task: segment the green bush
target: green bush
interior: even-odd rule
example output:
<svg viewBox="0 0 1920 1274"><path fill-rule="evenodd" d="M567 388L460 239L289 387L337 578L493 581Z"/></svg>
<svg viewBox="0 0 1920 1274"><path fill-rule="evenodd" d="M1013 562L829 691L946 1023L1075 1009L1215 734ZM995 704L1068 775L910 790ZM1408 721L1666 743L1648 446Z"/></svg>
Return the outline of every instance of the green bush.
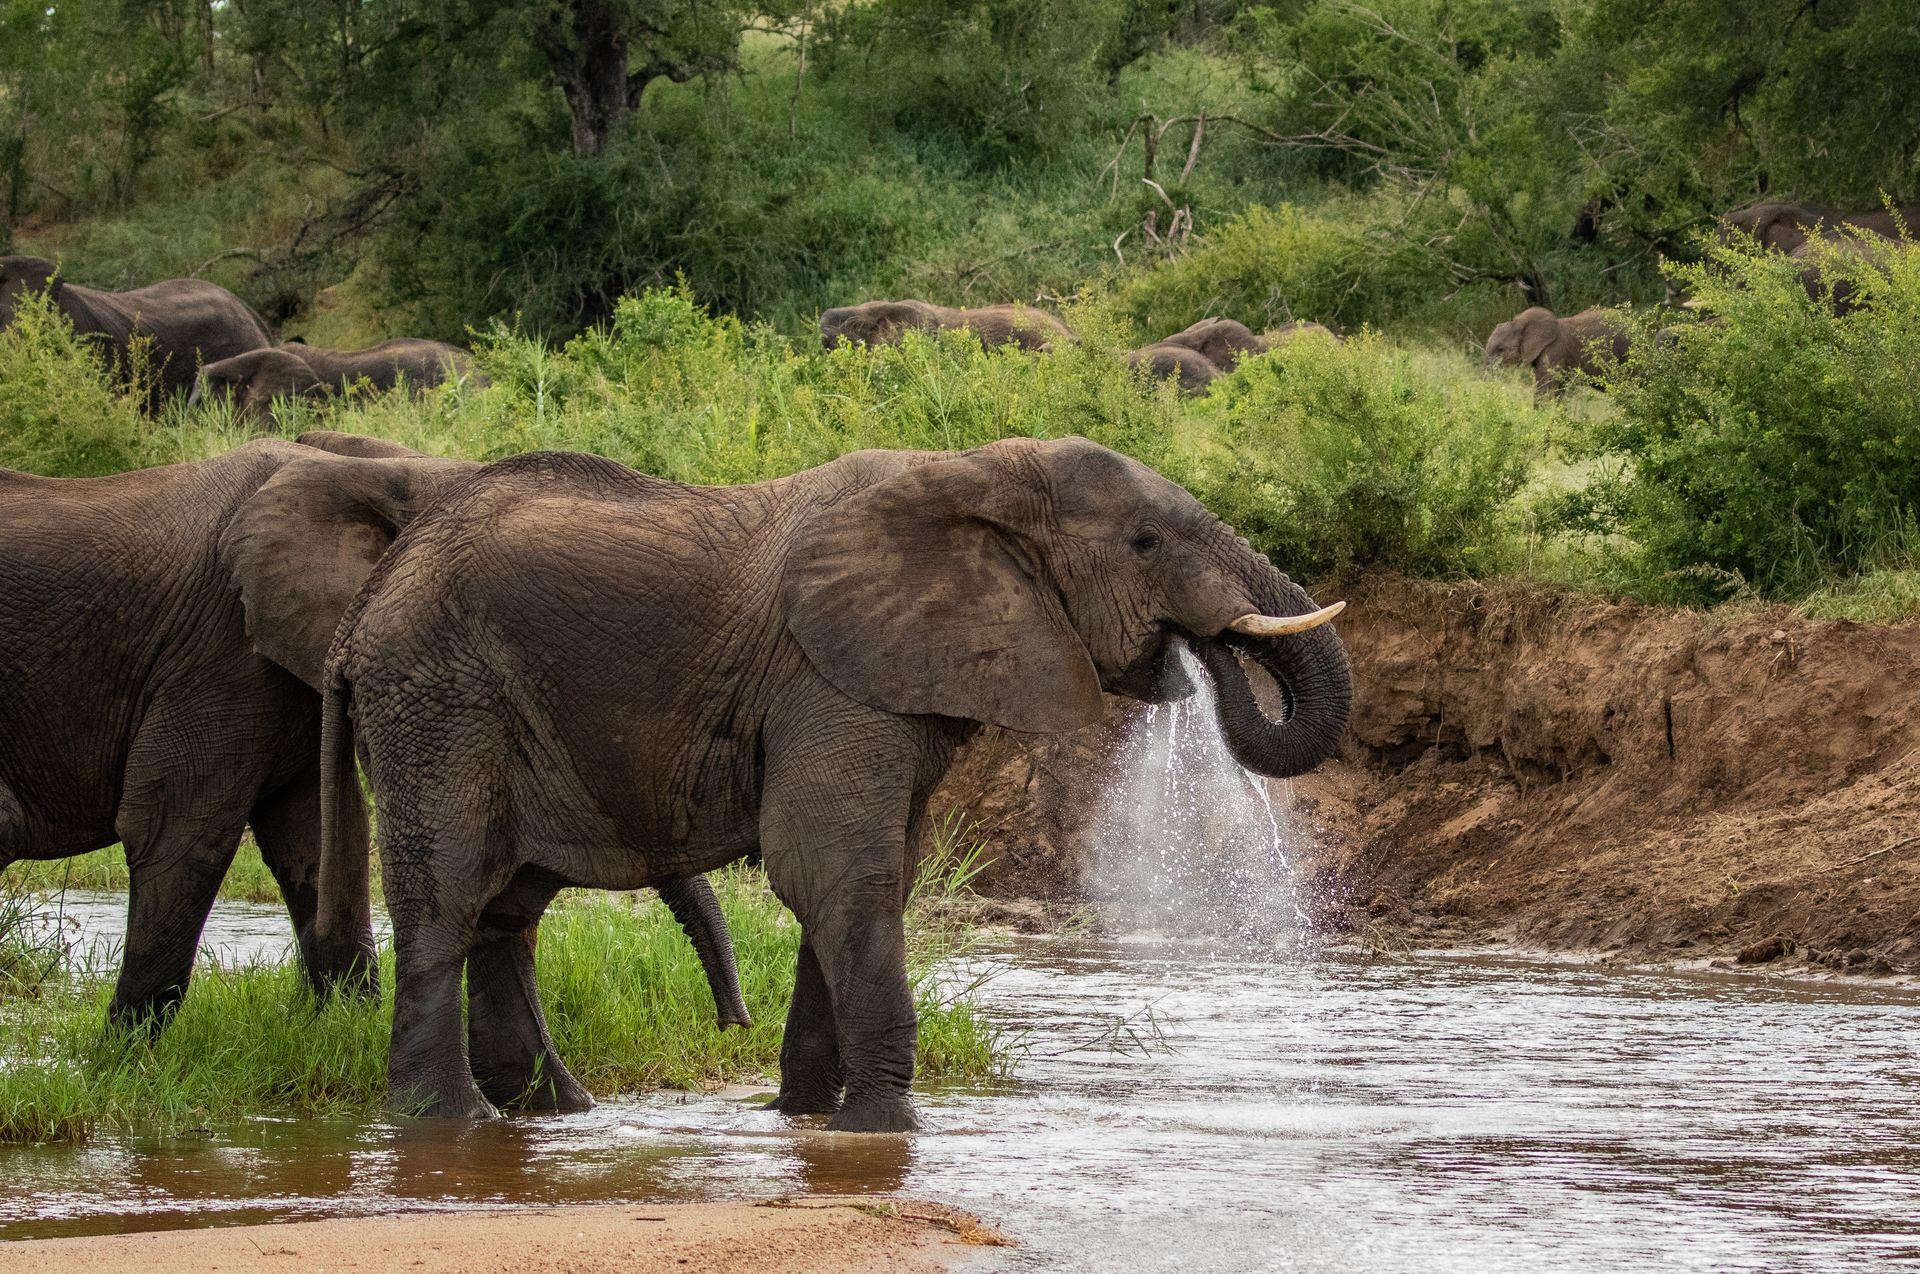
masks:
<svg viewBox="0 0 1920 1274"><path fill-rule="evenodd" d="M70 323L42 294L21 298L12 323L0 331L0 467L64 476L85 476L112 473L149 463L149 436L136 394L112 385L94 344L75 335Z"/></svg>
<svg viewBox="0 0 1920 1274"><path fill-rule="evenodd" d="M1205 503L1289 571L1310 578L1360 567L1381 567L1422 575L1484 574L1503 567L1515 528L1515 498L1533 471L1549 416L1535 408L1523 389L1482 378L1459 358L1416 357L1364 332L1342 344L1317 334L1298 337L1271 353L1244 362L1196 411L1213 426L1205 445L1180 477Z"/></svg>
<svg viewBox="0 0 1920 1274"><path fill-rule="evenodd" d="M1845 315L1804 291L1795 261L1743 247L1714 248L1706 264L1680 271L1714 321L1687 327L1670 340L1638 342L1633 355L1609 384L1618 412L1595 419L1576 439L1575 451L1602 466L1586 491L1563 502L1562 521L1577 529L1626 538L1621 561L1651 595L1702 601L1745 586L1771 597L1797 597L1837 576L1908 564L1915 550L1920 494L1920 248L1893 247L1879 266L1832 250L1825 254L1829 283L1845 277L1865 304Z"/></svg>
<svg viewBox="0 0 1920 1274"><path fill-rule="evenodd" d="M1142 343L1168 335L1203 317L1232 317L1259 331L1293 320L1310 320L1338 327L1380 322L1398 315L1408 297L1439 280L1423 277L1424 265L1368 231L1352 207L1337 203L1309 212L1286 204L1249 208L1224 225L1201 236L1189 255L1120 278L1113 286L1114 306L1130 321Z"/></svg>

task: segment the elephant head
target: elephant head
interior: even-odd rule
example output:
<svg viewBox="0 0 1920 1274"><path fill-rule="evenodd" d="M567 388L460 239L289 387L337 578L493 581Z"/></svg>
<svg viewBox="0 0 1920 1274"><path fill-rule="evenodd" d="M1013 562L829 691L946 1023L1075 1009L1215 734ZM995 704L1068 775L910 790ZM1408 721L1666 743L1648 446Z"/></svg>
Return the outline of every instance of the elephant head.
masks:
<svg viewBox="0 0 1920 1274"><path fill-rule="evenodd" d="M1483 364L1490 368L1497 365L1531 366L1541 358L1560 336L1560 320L1547 308L1536 306L1523 311L1514 318L1497 326L1486 341Z"/></svg>
<svg viewBox="0 0 1920 1274"><path fill-rule="evenodd" d="M57 295L59 285L56 279L57 267L53 262L40 258L24 256L0 256L0 328L4 328L12 323L17 305L23 296L31 293L46 292Z"/></svg>
<svg viewBox="0 0 1920 1274"><path fill-rule="evenodd" d="M302 397L324 398L330 389L304 359L284 348L262 348L208 364L199 373L188 399L189 408L208 401L230 401L236 416L263 420L271 417L274 399Z"/></svg>
<svg viewBox="0 0 1920 1274"><path fill-rule="evenodd" d="M852 306L832 308L821 313L819 324L823 346L831 350L842 343L880 345L895 343L908 330L935 330L941 323L937 308L925 302L914 300L898 301L874 301Z"/></svg>
<svg viewBox="0 0 1920 1274"><path fill-rule="evenodd" d="M789 630L826 678L856 700L890 712L964 718L1031 732L1071 731L1101 718L1103 689L1151 703L1180 696L1177 650L1189 642L1218 685L1218 714L1230 748L1245 767L1276 778L1302 774L1334 753L1347 721L1351 691L1347 653L1328 622L1341 606L1322 608L1185 490L1138 462L1083 439L1008 440L956 455L928 458L859 488L811 517L798 531L781 583ZM1279 683L1285 708L1279 720L1262 714L1236 656L1257 662Z"/></svg>

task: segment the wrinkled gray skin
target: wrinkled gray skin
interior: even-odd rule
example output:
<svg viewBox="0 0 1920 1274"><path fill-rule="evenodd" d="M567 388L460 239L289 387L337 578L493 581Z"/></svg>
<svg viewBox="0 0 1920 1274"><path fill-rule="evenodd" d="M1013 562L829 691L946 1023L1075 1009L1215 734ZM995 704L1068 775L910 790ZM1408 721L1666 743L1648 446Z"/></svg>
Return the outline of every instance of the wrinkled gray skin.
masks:
<svg viewBox="0 0 1920 1274"><path fill-rule="evenodd" d="M110 366L122 372L128 367L130 342L138 336L151 342L149 364L156 381L149 409L155 409L168 395L190 391L200 366L271 345L271 335L264 321L236 296L214 284L194 279L173 279L125 292L102 291L55 279L55 264L38 257L0 256L0 329L10 324L21 295L52 290L53 305L71 321L77 334L97 340Z"/></svg>
<svg viewBox="0 0 1920 1274"><path fill-rule="evenodd" d="M989 349L1012 343L1023 349L1047 353L1057 343L1071 342L1075 335L1064 323L1041 310L1006 304L964 309L935 305L919 300L877 301L823 311L819 323L824 348L833 349L843 342L873 345L897 344L908 330L931 332L960 328L974 332Z"/></svg>
<svg viewBox="0 0 1920 1274"><path fill-rule="evenodd" d="M273 419L272 403L277 399L327 399L361 382L378 392L389 392L403 381L414 393L455 376L478 387L488 382L472 369L470 355L453 345L427 339L399 338L360 350L340 351L291 343L273 348L254 350L204 366L194 386L189 405L208 399L230 399L238 416L259 420Z"/></svg>
<svg viewBox="0 0 1920 1274"><path fill-rule="evenodd" d="M1598 374L1612 361L1625 360L1629 346L1628 329L1617 311L1596 307L1562 319L1543 307L1532 307L1494 329L1485 346L1484 366L1509 365L1530 367L1534 373L1536 396L1560 392L1572 373Z"/></svg>
<svg viewBox="0 0 1920 1274"><path fill-rule="evenodd" d="M1232 319L1207 318L1161 340L1157 345L1187 348L1199 354L1222 373L1231 371L1245 354L1264 352L1269 347L1267 342L1244 325Z"/></svg>
<svg viewBox="0 0 1920 1274"><path fill-rule="evenodd" d="M248 824L285 898L307 974L320 990L355 976L373 950L365 897L340 901L346 919L325 938L314 929L319 855L319 672L331 624L395 533L440 487L479 468L469 463L434 460L378 440L314 433L297 443L261 439L213 460L97 478L52 479L0 470L0 866L19 859L56 859L123 842L131 875L124 963L108 1010L115 1024L159 1027L185 994L202 926ZM327 578L301 579L317 627L251 642L237 584L266 595L290 586L284 565L228 537L255 499L294 478L310 496L303 527L333 549ZM707 927L718 918L702 881L669 901ZM723 929L694 937L731 988L731 951ZM366 849L366 816L357 800L340 804L339 836ZM722 1016L745 1017L733 988L720 1001Z"/></svg>
<svg viewBox="0 0 1920 1274"><path fill-rule="evenodd" d="M1233 753L1261 774L1299 775L1335 752L1351 703L1347 656L1331 626L1268 641L1224 630L1245 613L1305 614L1315 603L1181 488L1131 460L1088 442L1014 439L962 453L861 452L778 481L733 487L683 487L593 456L543 452L494 464L413 524L343 618L328 663L322 754L328 792L349 801L356 739L378 795L383 878L398 958L388 1102L392 1109L481 1118L539 1076L536 1105L577 1111L592 1100L556 1057L538 1003L527 936L559 888L629 889L760 853L771 884L803 930L774 1109L831 1115L834 1130L911 1130L916 1017L905 965L903 912L927 798L957 744L984 722L1037 733L1073 731L1101 718L1103 689L1150 701L1188 692L1166 669L1177 640L1189 640L1219 685L1220 717ZM351 902L369 870L354 838L327 834L322 918L336 896ZM1235 651L1259 661L1287 691L1288 719L1268 720L1255 704ZM290 517L277 524L292 547L312 540ZM324 544L306 571L325 576Z"/></svg>
<svg viewBox="0 0 1920 1274"><path fill-rule="evenodd" d="M1864 303L1865 298L1859 294L1854 280L1837 271L1832 279L1828 278L1828 263L1842 265L1854 264L1876 267L1884 266L1895 240L1857 235L1847 235L1831 238L1809 238L1788 254L1800 263L1800 280L1809 297L1815 300L1828 299L1836 314L1846 315Z"/></svg>
<svg viewBox="0 0 1920 1274"><path fill-rule="evenodd" d="M1202 394L1208 392L1212 382L1223 374L1222 369L1203 354L1188 347L1167 342L1161 342L1131 351L1128 356L1130 366L1145 373L1151 380L1160 381L1170 376L1177 377L1179 389L1189 393Z"/></svg>
<svg viewBox="0 0 1920 1274"><path fill-rule="evenodd" d="M1815 203L1801 201L1756 204L1725 214L1724 225L1752 237L1761 247L1793 255L1813 234L1836 235L1848 229L1885 238L1899 238L1902 223L1910 230L1920 229L1920 204L1897 206L1891 213L1884 207L1855 212Z"/></svg>

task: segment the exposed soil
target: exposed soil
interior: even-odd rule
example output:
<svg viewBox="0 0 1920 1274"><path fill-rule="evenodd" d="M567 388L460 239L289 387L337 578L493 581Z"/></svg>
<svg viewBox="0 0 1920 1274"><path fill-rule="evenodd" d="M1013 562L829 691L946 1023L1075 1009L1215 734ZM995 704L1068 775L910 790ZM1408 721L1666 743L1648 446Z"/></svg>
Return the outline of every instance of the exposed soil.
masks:
<svg viewBox="0 0 1920 1274"><path fill-rule="evenodd" d="M548 1271L688 1271L825 1274L847 1271L939 1271L952 1267L980 1244L1002 1241L965 1214L942 1206L890 1200L843 1201L815 1199L784 1205L720 1204L565 1207L528 1211L408 1215L0 1243L0 1271L62 1268L134 1274L236 1270L340 1271L405 1269L426 1274L537 1273Z"/></svg>
<svg viewBox="0 0 1920 1274"><path fill-rule="evenodd" d="M1806 620L1781 607L1701 613L1605 602L1523 587L1371 579L1342 592L1351 605L1339 624L1355 660L1356 714L1344 756L1292 788L1318 828L1308 852L1319 912L1330 926L1404 932L1421 941L1501 941L1640 959L1731 958L1758 964L1788 956L1864 973L1920 968L1920 628ZM1040 740L990 730L961 756L934 808L955 807L978 819L999 859L981 880L987 893L1058 900L1083 897L1096 861L1088 822L1106 753L1131 710L1117 704L1108 721L1074 737Z"/></svg>

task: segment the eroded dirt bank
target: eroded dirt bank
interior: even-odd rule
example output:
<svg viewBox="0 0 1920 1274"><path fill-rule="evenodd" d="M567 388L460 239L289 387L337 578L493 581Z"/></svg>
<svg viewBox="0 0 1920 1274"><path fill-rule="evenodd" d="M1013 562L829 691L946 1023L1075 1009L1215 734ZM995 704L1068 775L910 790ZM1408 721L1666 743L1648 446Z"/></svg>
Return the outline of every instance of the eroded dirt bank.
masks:
<svg viewBox="0 0 1920 1274"><path fill-rule="evenodd" d="M840 1271L941 1271L997 1238L966 1214L936 1205L889 1200L851 1202L815 1199L784 1206L740 1203L563 1207L529 1211L408 1215L0 1243L0 1270L78 1269L139 1274L228 1270L369 1271L401 1269L429 1274L537 1274L544 1271L721 1271L835 1274Z"/></svg>
<svg viewBox="0 0 1920 1274"><path fill-rule="evenodd" d="M1530 945L1647 958L1770 956L1786 946L1798 957L1864 972L1920 968L1920 838L1920 771L1920 627L1805 620L1780 607L1697 614L1518 588L1371 579L1342 592L1352 604L1340 627L1355 660L1357 711L1342 759L1292 786L1311 827L1312 903L1329 925L1403 931L1419 941L1505 939ZM1128 719L1124 708L1101 726L1066 739L1037 740L991 731L968 747L935 804L977 817L999 860L983 879L989 893L1062 899L1084 896L1097 863L1092 820L1105 758Z"/></svg>

